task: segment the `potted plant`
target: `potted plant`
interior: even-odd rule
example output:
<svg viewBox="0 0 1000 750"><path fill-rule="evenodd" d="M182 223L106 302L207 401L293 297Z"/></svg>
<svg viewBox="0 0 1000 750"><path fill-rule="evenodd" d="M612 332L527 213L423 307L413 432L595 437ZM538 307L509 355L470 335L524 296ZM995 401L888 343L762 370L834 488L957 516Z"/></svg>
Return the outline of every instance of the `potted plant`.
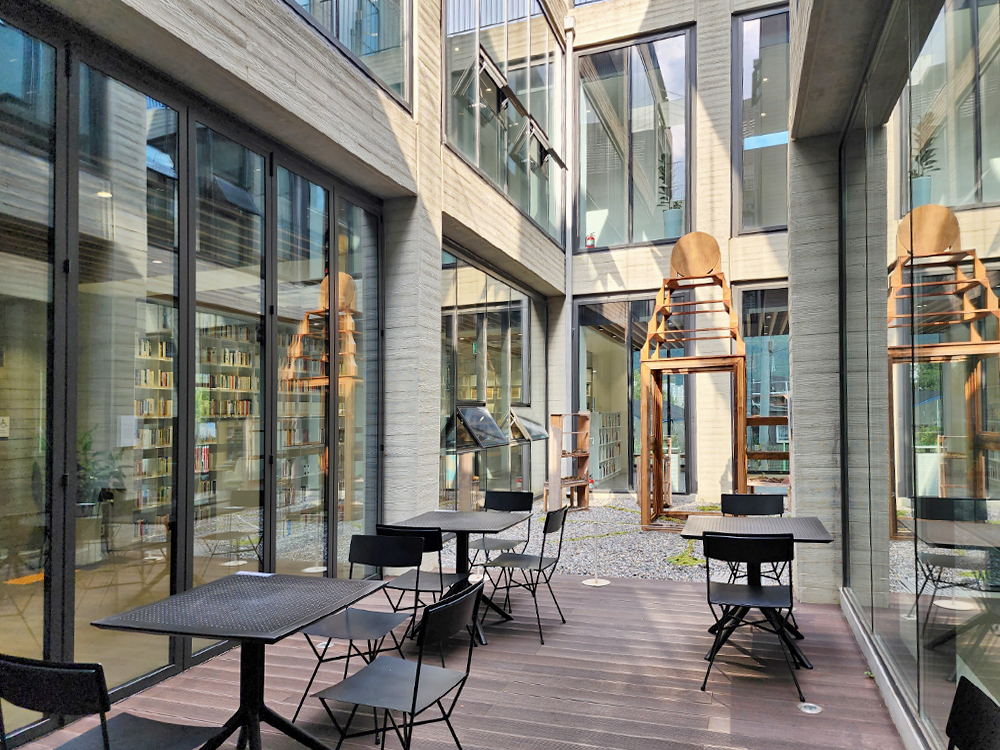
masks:
<svg viewBox="0 0 1000 750"><path fill-rule="evenodd" d="M673 196L673 188L672 183L669 179L670 174L667 162L667 155L664 153L659 155L658 175L659 179L658 194L658 206L663 208L664 238L669 239L678 238L683 234L684 218L684 200L675 200Z"/></svg>
<svg viewBox="0 0 1000 750"><path fill-rule="evenodd" d="M87 514L91 509L95 509L103 491L125 488L125 475L121 467L125 449L117 451L94 451L94 433L97 429L97 425L78 436L77 455L77 498L81 514Z"/></svg>
<svg viewBox="0 0 1000 750"><path fill-rule="evenodd" d="M916 127L912 135L912 143L921 145L914 148L911 158L911 166L908 174L911 188L911 208L931 203L932 178L930 174L939 170L936 161L936 147L934 146L935 130L933 123L925 116Z"/></svg>

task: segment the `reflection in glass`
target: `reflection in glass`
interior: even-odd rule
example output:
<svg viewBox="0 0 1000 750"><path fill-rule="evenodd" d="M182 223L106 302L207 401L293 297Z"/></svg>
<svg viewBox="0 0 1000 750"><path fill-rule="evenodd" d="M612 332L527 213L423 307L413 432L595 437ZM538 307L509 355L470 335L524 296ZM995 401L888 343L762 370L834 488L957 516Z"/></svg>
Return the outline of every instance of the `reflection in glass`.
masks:
<svg viewBox="0 0 1000 750"><path fill-rule="evenodd" d="M686 37L681 35L631 47L631 100L633 223L633 242L677 238L685 233L686 169L686 125L687 113L686 96L687 80Z"/></svg>
<svg viewBox="0 0 1000 750"><path fill-rule="evenodd" d="M789 45L788 12L781 12L742 22L742 57L739 79L742 95L742 177L741 181L742 229L749 230L783 227L787 224L787 163L789 80Z"/></svg>
<svg viewBox="0 0 1000 750"><path fill-rule="evenodd" d="M532 7L530 23L530 48L529 95L526 104L532 117L541 127L544 132L549 133L549 85L548 45L551 32L538 0L532 0Z"/></svg>
<svg viewBox="0 0 1000 750"><path fill-rule="evenodd" d="M505 178L503 165L505 160L506 142L506 113L508 109L501 94L499 86L484 71L480 76L480 166L489 179L498 187L503 188Z"/></svg>
<svg viewBox="0 0 1000 750"><path fill-rule="evenodd" d="M476 0L450 0L446 4L446 70L445 87L447 122L447 142L472 161L476 160L476 91L478 60L476 45Z"/></svg>
<svg viewBox="0 0 1000 750"><path fill-rule="evenodd" d="M455 312L457 289L457 258L443 250L442 255L441 326L441 387L440 430L441 450L439 485L440 491L439 504L442 509L455 509L457 500L457 458L455 454L456 424L456 375Z"/></svg>
<svg viewBox="0 0 1000 750"><path fill-rule="evenodd" d="M374 459L377 430L377 396L378 390L377 351L378 316L376 306L378 270L378 218L359 207L341 199L337 209L338 269L337 305L338 309L338 455L340 464L338 472L338 514L337 542L339 575L346 576L348 571L347 560L351 537L355 534L372 533L375 520L376 477L377 463Z"/></svg>
<svg viewBox="0 0 1000 750"><path fill-rule="evenodd" d="M197 214L196 219L195 410L194 503L195 525L194 583L204 583L241 569L256 570L261 566L263 449L261 402L262 377L264 205L265 158L199 123L196 133Z"/></svg>
<svg viewBox="0 0 1000 750"><path fill-rule="evenodd" d="M0 569L0 635L5 653L41 659L44 636L44 595L43 570L46 563L45 507L50 487L50 390L53 283L52 253L55 72L55 52L53 48L0 21L0 116L5 124L0 130L0 266L5 270L0 276L0 409L10 433L0 442ZM38 719L40 715L4 704L2 708L8 733Z"/></svg>
<svg viewBox="0 0 1000 750"><path fill-rule="evenodd" d="M277 292L278 378L276 478L277 488L276 573L323 575L327 569L327 483L329 454L327 422L330 387L329 192L280 166L277 171Z"/></svg>
<svg viewBox="0 0 1000 750"><path fill-rule="evenodd" d="M170 595L171 533L176 516L177 334L177 113L146 95L82 65L81 133L86 135L79 168L80 242L78 385L75 659L102 663L110 686L122 684L169 663L168 640L160 637L98 631L90 622Z"/></svg>

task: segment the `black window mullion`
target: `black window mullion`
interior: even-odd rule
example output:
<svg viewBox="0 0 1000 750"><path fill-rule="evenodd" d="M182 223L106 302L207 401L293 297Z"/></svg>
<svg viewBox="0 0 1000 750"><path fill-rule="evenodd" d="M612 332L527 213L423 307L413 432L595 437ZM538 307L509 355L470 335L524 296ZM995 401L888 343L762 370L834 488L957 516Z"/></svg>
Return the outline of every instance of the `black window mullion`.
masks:
<svg viewBox="0 0 1000 750"><path fill-rule="evenodd" d="M627 208L627 241L630 245L633 241L633 142L631 100L632 86L632 56L634 45L625 48L623 59L625 75L624 80L624 123L627 140L626 166L628 203Z"/></svg>
<svg viewBox="0 0 1000 750"><path fill-rule="evenodd" d="M340 479L339 440L339 304L338 296L339 281L339 229L338 216L340 195L335 185L330 185L328 204L328 235L331 239L327 246L329 331L330 331L328 372L327 437L329 459L327 473L327 546L326 577L339 577L338 564L337 526L339 515L339 483Z"/></svg>
<svg viewBox="0 0 1000 750"><path fill-rule="evenodd" d="M983 203L983 135L981 130L982 116L981 87L981 62L980 55L978 2L974 1L970 4L970 19L974 64L973 92L974 110L974 123L973 127L974 139L974 168L976 177L975 194L977 203Z"/></svg>
<svg viewBox="0 0 1000 750"><path fill-rule="evenodd" d="M277 192L274 153L267 155L268 169L265 186L264 231L265 244L263 258L264 334L262 384L262 412L260 416L263 433L263 501L262 555L264 570L271 572L275 571L276 555L276 471L277 409L277 328L276 321L277 299Z"/></svg>

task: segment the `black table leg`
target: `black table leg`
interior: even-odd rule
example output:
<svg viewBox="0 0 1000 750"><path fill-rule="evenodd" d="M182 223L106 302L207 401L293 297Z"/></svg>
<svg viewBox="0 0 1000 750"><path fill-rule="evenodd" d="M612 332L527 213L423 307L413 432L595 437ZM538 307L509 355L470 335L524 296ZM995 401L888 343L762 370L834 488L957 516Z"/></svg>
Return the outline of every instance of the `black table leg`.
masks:
<svg viewBox="0 0 1000 750"><path fill-rule="evenodd" d="M246 741L250 750L262 750L260 727L262 720L312 750L329 750L329 747L264 705L265 647L263 643L247 640L241 644L240 695L240 706L236 713L228 720L221 731L204 745L200 750L217 750L236 730L241 730L241 741Z"/></svg>

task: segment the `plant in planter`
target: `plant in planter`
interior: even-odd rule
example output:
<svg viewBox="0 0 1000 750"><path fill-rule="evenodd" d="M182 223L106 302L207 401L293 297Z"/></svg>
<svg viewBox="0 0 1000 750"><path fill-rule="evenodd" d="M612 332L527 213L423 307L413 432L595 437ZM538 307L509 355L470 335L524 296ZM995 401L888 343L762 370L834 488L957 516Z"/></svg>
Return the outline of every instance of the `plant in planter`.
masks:
<svg viewBox="0 0 1000 750"><path fill-rule="evenodd" d="M683 199L674 199L672 182L668 178L670 173L666 154L660 154L658 169L658 206L663 207L664 234L665 238L677 238L683 233L684 205Z"/></svg>
<svg viewBox="0 0 1000 750"><path fill-rule="evenodd" d="M77 498L79 504L97 503L100 498L101 492L105 490L125 489L125 474L121 467L124 455L124 448L117 451L94 451L94 433L99 426L94 427L78 436L77 455Z"/></svg>
<svg viewBox="0 0 1000 750"><path fill-rule="evenodd" d="M936 148L934 144L936 127L927 114L918 124L912 134L912 143L922 145L913 148L911 156L911 164L908 175L910 180L912 201L912 208L931 203L931 173L939 170L936 160Z"/></svg>

